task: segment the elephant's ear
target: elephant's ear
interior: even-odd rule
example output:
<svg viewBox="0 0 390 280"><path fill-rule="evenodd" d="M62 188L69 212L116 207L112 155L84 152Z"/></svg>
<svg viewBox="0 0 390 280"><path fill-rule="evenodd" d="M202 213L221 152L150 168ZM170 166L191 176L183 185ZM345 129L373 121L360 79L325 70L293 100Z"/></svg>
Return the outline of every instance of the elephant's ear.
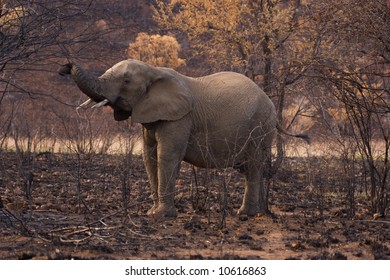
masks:
<svg viewBox="0 0 390 280"><path fill-rule="evenodd" d="M133 109L132 116L132 121L139 123L150 123L161 120L172 121L181 119L193 109L193 98L185 84L178 78L169 74L165 74L153 82L145 94Z"/></svg>

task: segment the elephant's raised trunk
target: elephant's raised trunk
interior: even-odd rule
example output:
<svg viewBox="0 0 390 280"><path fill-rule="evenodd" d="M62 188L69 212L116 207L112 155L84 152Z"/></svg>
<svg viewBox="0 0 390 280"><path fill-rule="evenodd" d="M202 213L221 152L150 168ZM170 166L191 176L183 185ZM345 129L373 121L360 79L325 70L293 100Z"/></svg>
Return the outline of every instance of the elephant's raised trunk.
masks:
<svg viewBox="0 0 390 280"><path fill-rule="evenodd" d="M90 75L79 65L75 63L69 63L62 66L59 70L59 75L68 75L70 74L76 83L80 90L95 102L100 102L106 99L101 93L102 86L100 80Z"/></svg>

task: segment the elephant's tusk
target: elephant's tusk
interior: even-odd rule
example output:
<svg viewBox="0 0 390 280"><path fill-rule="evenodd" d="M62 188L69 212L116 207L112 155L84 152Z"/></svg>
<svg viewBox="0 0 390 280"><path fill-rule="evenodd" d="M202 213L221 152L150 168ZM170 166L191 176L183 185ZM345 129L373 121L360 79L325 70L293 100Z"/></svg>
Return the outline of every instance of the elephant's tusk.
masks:
<svg viewBox="0 0 390 280"><path fill-rule="evenodd" d="M104 100L98 103L91 107L91 108L95 109L93 108L99 108L107 104L108 102L109 104L109 100L108 99L104 99Z"/></svg>
<svg viewBox="0 0 390 280"><path fill-rule="evenodd" d="M77 111L82 108L83 108L92 102L92 98L91 100L90 98L84 102L77 107L76 110Z"/></svg>

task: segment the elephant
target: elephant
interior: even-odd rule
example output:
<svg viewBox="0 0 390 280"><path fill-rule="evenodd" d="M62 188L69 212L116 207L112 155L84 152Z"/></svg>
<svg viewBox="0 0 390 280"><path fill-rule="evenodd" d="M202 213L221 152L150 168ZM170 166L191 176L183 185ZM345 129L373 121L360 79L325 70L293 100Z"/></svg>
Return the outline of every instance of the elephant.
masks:
<svg viewBox="0 0 390 280"><path fill-rule="evenodd" d="M152 193L153 205L147 214L159 217L176 217L177 213L174 203L174 188L182 160L202 168L220 168L233 167L245 176L245 189L242 204L237 214L251 216L266 212L267 208L265 189L263 182L263 172L271 155L271 148L276 130L307 140L308 136L300 134L295 135L285 131L278 125L275 107L272 101L258 85L244 75L233 72L221 72L206 76L194 78L186 76L172 69L152 66L137 60L129 59L117 63L99 77L94 77L87 72L77 63L70 62L59 69L60 75L71 75L80 90L90 98L80 106L85 106L92 101L97 103L94 107L106 105L112 106L115 120L120 121L131 118L132 122L141 124L143 132L143 157Z"/></svg>

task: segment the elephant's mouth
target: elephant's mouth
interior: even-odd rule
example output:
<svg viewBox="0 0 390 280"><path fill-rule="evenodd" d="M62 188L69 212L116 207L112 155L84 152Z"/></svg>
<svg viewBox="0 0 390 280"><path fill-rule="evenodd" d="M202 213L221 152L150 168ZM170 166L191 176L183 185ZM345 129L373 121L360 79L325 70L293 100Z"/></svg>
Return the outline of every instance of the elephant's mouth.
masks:
<svg viewBox="0 0 390 280"><path fill-rule="evenodd" d="M113 105L110 104L110 105L114 110L114 118L116 121L120 121L128 119L131 115L132 111L132 107L130 105L127 101L127 100L119 96L115 101Z"/></svg>
<svg viewBox="0 0 390 280"><path fill-rule="evenodd" d="M128 119L131 115L131 111L129 112L130 111L125 111L114 107L114 119L117 121L122 121Z"/></svg>

